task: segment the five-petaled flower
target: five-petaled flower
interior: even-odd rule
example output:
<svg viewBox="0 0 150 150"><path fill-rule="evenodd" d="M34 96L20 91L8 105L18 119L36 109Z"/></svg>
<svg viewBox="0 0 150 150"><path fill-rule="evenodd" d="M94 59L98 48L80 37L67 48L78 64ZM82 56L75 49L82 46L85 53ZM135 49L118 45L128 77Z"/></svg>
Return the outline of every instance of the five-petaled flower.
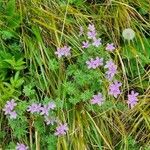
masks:
<svg viewBox="0 0 150 150"><path fill-rule="evenodd" d="M82 43L82 45L83 43L82 48L88 48L90 45L88 41L83 41Z"/></svg>
<svg viewBox="0 0 150 150"><path fill-rule="evenodd" d="M121 95L121 92L119 88L119 87L123 84L117 81L113 81L115 82L109 85L109 95L113 95L116 99L120 93Z"/></svg>
<svg viewBox="0 0 150 150"><path fill-rule="evenodd" d="M28 147L25 145L21 143L17 143L16 150L28 150Z"/></svg>
<svg viewBox="0 0 150 150"><path fill-rule="evenodd" d="M112 60L108 60L110 61L107 61L105 66L103 67L108 69L106 72L106 77L108 80L112 80L117 71L117 64L116 66Z"/></svg>
<svg viewBox="0 0 150 150"><path fill-rule="evenodd" d="M96 57L96 59L91 58L89 61L86 61L87 66L88 64L88 69L92 68L95 69L98 67L103 65L103 58Z"/></svg>
<svg viewBox="0 0 150 150"><path fill-rule="evenodd" d="M33 103L28 107L27 111L28 111L33 114L34 113L39 113L41 110L41 104Z"/></svg>
<svg viewBox="0 0 150 150"><path fill-rule="evenodd" d="M109 42L106 46L106 50L111 52L115 50L115 48L114 43L109 44Z"/></svg>
<svg viewBox="0 0 150 150"><path fill-rule="evenodd" d="M5 113L5 115L9 115L10 119L16 119L17 115L16 111L14 111L14 109L17 104L14 100L14 99L11 100L6 102L5 107L4 106L3 110Z"/></svg>
<svg viewBox="0 0 150 150"><path fill-rule="evenodd" d="M131 94L128 94L128 101L127 102L129 107L133 108L137 103L138 101L137 96L140 94L136 92L135 93L132 89Z"/></svg>
<svg viewBox="0 0 150 150"><path fill-rule="evenodd" d="M56 129L55 135L58 136L65 135L68 130L68 128L67 123L63 124L60 124Z"/></svg>
<svg viewBox="0 0 150 150"><path fill-rule="evenodd" d="M91 104L96 104L100 105L103 104L104 100L104 99L101 93L96 94L98 95L93 95L93 98L90 100Z"/></svg>
<svg viewBox="0 0 150 150"><path fill-rule="evenodd" d="M94 24L89 24L88 29L87 35L89 39L93 39L96 38L97 33L96 32Z"/></svg>
<svg viewBox="0 0 150 150"><path fill-rule="evenodd" d="M65 46L61 48L57 48L57 51L54 53L59 56L57 57L60 58L63 56L70 56L71 55L70 52L71 47L69 47Z"/></svg>
<svg viewBox="0 0 150 150"><path fill-rule="evenodd" d="M96 47L100 46L101 44L101 38L96 39L95 37L93 40L93 41L92 45Z"/></svg>

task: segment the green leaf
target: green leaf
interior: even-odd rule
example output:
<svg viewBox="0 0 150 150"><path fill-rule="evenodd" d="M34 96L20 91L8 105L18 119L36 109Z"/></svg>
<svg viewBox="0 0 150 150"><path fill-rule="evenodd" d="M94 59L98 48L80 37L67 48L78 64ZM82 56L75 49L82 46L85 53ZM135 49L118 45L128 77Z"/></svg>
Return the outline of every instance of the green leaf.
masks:
<svg viewBox="0 0 150 150"><path fill-rule="evenodd" d="M6 15L9 16L13 16L15 12L15 5L16 1L14 0L9 0L8 4L7 2L6 11Z"/></svg>

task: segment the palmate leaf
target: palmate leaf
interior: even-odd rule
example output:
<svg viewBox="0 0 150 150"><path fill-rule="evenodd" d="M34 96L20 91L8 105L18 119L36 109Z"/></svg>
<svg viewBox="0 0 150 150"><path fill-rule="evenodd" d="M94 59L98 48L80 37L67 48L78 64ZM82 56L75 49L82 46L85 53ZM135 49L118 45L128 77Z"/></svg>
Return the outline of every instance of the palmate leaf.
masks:
<svg viewBox="0 0 150 150"><path fill-rule="evenodd" d="M17 60L16 61L14 57L11 59L5 59L5 63L6 61L9 65L10 63L11 68L15 70L21 70L25 68L25 61L24 63L23 58L21 58Z"/></svg>

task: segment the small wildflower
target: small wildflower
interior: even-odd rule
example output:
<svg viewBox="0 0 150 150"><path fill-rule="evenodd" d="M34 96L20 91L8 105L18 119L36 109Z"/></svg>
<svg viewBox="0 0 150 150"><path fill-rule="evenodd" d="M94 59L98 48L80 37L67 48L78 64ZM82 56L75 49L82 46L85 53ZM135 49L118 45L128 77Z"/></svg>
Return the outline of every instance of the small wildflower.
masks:
<svg viewBox="0 0 150 150"><path fill-rule="evenodd" d="M68 130L68 128L67 123L63 124L60 124L56 129L55 135L58 136L65 135Z"/></svg>
<svg viewBox="0 0 150 150"><path fill-rule="evenodd" d="M128 94L128 102L127 100L128 106L130 106L132 108L136 105L138 101L137 96L140 94L136 92L136 93L133 91L131 91L131 94Z"/></svg>
<svg viewBox="0 0 150 150"><path fill-rule="evenodd" d="M9 115L11 119L16 119L17 115L17 114L14 110L14 109L17 104L18 103L15 103L14 99L11 100L6 102L6 104L3 110L5 113L5 115Z"/></svg>
<svg viewBox="0 0 150 150"><path fill-rule="evenodd" d="M98 67L103 65L103 58L96 57L95 61L92 57L89 61L86 61L87 66L88 64L88 69L92 68L95 69Z"/></svg>
<svg viewBox="0 0 150 150"><path fill-rule="evenodd" d="M97 34L96 31L88 31L87 33L88 39L95 39Z"/></svg>
<svg viewBox="0 0 150 150"><path fill-rule="evenodd" d="M11 113L10 111L10 119L16 119L17 118L17 114L16 111L12 111Z"/></svg>
<svg viewBox="0 0 150 150"><path fill-rule="evenodd" d="M50 110L48 105L43 105L45 106L41 107L41 113L39 114L44 115L48 116L49 114L49 110Z"/></svg>
<svg viewBox="0 0 150 150"><path fill-rule="evenodd" d="M28 150L28 147L25 145L21 143L22 144L18 143L17 142L16 150Z"/></svg>
<svg viewBox="0 0 150 150"><path fill-rule="evenodd" d="M104 100L104 99L101 93L97 93L99 94L93 96L93 99L91 99L91 104L96 104L100 105L103 104Z"/></svg>
<svg viewBox="0 0 150 150"><path fill-rule="evenodd" d="M100 38L98 39L94 38L93 41L92 45L96 47L99 47L97 46L101 45L101 39Z"/></svg>
<svg viewBox="0 0 150 150"><path fill-rule="evenodd" d="M110 80L112 80L112 79L116 73L117 71L117 67L112 60L108 60L110 61L107 61L105 66L103 67L108 69L106 72L106 78Z"/></svg>
<svg viewBox="0 0 150 150"><path fill-rule="evenodd" d="M91 31L95 31L95 27L94 24L89 24L88 26L88 30Z"/></svg>
<svg viewBox="0 0 150 150"><path fill-rule="evenodd" d="M41 104L33 103L28 107L27 111L31 112L32 114L35 113L39 113L41 110Z"/></svg>
<svg viewBox="0 0 150 150"><path fill-rule="evenodd" d="M122 35L124 39L129 40L133 40L134 36L135 38L135 32L130 28L126 28L128 29L124 29Z"/></svg>
<svg viewBox="0 0 150 150"><path fill-rule="evenodd" d="M117 98L119 94L121 94L119 87L123 84L117 81L116 81L110 85L109 88L109 94L112 95L116 98Z"/></svg>
<svg viewBox="0 0 150 150"><path fill-rule="evenodd" d="M48 105L48 109L52 109L53 110L56 106L57 105L53 102L49 102Z"/></svg>
<svg viewBox="0 0 150 150"><path fill-rule="evenodd" d="M109 42L106 47L107 52L108 51L112 51L111 52L116 49L115 48L115 47L113 43L109 44Z"/></svg>
<svg viewBox="0 0 150 150"><path fill-rule="evenodd" d="M55 121L56 122L58 121L53 117L48 116L44 116L46 124L48 125L52 124L50 125L54 125Z"/></svg>
<svg viewBox="0 0 150 150"><path fill-rule="evenodd" d="M82 48L88 48L90 45L88 41L85 42L84 40L82 43L82 45L83 43Z"/></svg>
<svg viewBox="0 0 150 150"><path fill-rule="evenodd" d="M61 48L57 48L57 51L54 53L59 56L57 57L60 58L63 56L69 56L70 55L70 51L71 47L69 47L65 46Z"/></svg>
<svg viewBox="0 0 150 150"><path fill-rule="evenodd" d="M80 28L79 36L82 36L83 34L83 27L81 25Z"/></svg>

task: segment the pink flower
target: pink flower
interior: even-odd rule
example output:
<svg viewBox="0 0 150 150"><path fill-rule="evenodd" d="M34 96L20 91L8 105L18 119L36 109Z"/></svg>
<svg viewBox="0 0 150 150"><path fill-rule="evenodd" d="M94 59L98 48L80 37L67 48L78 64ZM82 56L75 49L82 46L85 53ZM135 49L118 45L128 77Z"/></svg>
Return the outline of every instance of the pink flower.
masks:
<svg viewBox="0 0 150 150"><path fill-rule="evenodd" d="M93 99L91 99L91 104L96 104L100 105L103 104L104 100L104 99L101 93L96 94L98 95L93 95Z"/></svg>
<svg viewBox="0 0 150 150"><path fill-rule="evenodd" d="M41 104L33 103L28 107L27 111L28 111L33 114L34 113L39 113L41 110Z"/></svg>
<svg viewBox="0 0 150 150"><path fill-rule="evenodd" d="M55 135L58 136L65 135L68 130L68 128L67 123L63 124L60 124L56 129Z"/></svg>
<svg viewBox="0 0 150 150"><path fill-rule="evenodd" d="M87 32L88 39L92 39L96 38L97 33L95 32L97 31L91 31Z"/></svg>
<svg viewBox="0 0 150 150"><path fill-rule="evenodd" d="M96 38L96 33L97 35L94 24L89 24L88 29L87 35L89 39L93 39Z"/></svg>
<svg viewBox="0 0 150 150"><path fill-rule="evenodd" d="M135 91L131 91L131 94L128 94L128 101L127 102L129 107L133 108L137 103L138 101L137 96L140 94L138 93L133 92Z"/></svg>
<svg viewBox="0 0 150 150"><path fill-rule="evenodd" d="M119 87L123 84L117 81L116 81L110 85L109 88L109 95L113 95L116 99L120 93L121 94Z"/></svg>
<svg viewBox="0 0 150 150"><path fill-rule="evenodd" d="M12 111L11 113L10 111L10 119L16 119L17 118L17 114L16 111Z"/></svg>
<svg viewBox="0 0 150 150"><path fill-rule="evenodd" d="M9 115L10 117L10 119L16 119L17 115L17 114L14 110L14 109L17 104L18 103L15 103L14 99L11 100L6 102L6 104L4 108L3 109L4 113L5 111L5 115Z"/></svg>
<svg viewBox="0 0 150 150"><path fill-rule="evenodd" d="M49 102L48 105L48 109L52 109L53 110L56 106L57 105L53 102Z"/></svg>
<svg viewBox="0 0 150 150"><path fill-rule="evenodd" d="M106 77L108 80L112 80L117 71L117 67L112 60L108 60L110 61L107 61L105 66L103 67L105 68L109 69L106 71Z"/></svg>
<svg viewBox="0 0 150 150"><path fill-rule="evenodd" d="M106 47L107 52L108 51L109 51L113 52L111 51L115 50L114 44L113 43L109 44L109 42Z"/></svg>
<svg viewBox="0 0 150 150"><path fill-rule="evenodd" d="M92 57L89 61L86 61L87 66L88 64L88 69L92 68L95 69L98 67L103 65L103 58L96 57L95 61Z"/></svg>
<svg viewBox="0 0 150 150"><path fill-rule="evenodd" d="M46 124L48 125L52 124L50 125L54 125L55 121L56 122L58 121L53 117L48 116L44 116Z"/></svg>
<svg viewBox="0 0 150 150"><path fill-rule="evenodd" d="M93 41L92 45L96 47L99 47L97 46L101 45L101 39L100 38L98 39L94 38Z"/></svg>
<svg viewBox="0 0 150 150"><path fill-rule="evenodd" d="M43 105L43 107L41 107L41 113L39 114L47 116L49 115L49 110L50 110L48 105Z"/></svg>
<svg viewBox="0 0 150 150"><path fill-rule="evenodd" d="M28 150L28 147L21 143L17 143L16 150Z"/></svg>
<svg viewBox="0 0 150 150"><path fill-rule="evenodd" d="M82 48L88 48L90 45L88 41L85 42L84 40L82 43L82 45L83 43Z"/></svg>
<svg viewBox="0 0 150 150"><path fill-rule="evenodd" d="M94 24L89 24L88 26L88 30L91 31L95 31L95 27Z"/></svg>
<svg viewBox="0 0 150 150"><path fill-rule="evenodd" d="M59 56L57 57L60 58L63 56L70 56L71 55L70 52L71 47L69 47L65 46L61 48L57 48L57 51L54 53Z"/></svg>

